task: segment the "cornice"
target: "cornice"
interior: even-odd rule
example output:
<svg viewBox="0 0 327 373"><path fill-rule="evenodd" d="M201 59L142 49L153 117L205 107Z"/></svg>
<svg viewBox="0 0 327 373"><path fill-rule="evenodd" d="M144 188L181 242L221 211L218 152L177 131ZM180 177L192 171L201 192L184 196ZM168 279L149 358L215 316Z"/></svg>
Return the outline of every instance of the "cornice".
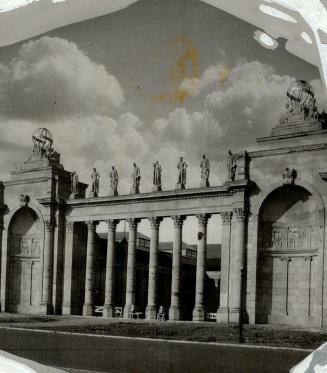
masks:
<svg viewBox="0 0 327 373"><path fill-rule="evenodd" d="M104 196L100 197L69 200L61 201L68 206L75 208L93 206L122 205L140 203L158 202L162 201L183 200L198 198L228 197L233 197L233 187L244 185L244 189L248 183L246 180L241 182L237 182L232 185L226 186L221 186L205 188L196 188L181 190L175 190L145 193L134 195ZM50 203L50 198L40 198L38 200L40 204L46 205Z"/></svg>
<svg viewBox="0 0 327 373"><path fill-rule="evenodd" d="M248 152L250 158L258 158L267 156L280 155L291 153L302 152L306 152L325 150L327 149L327 143L323 143L321 144L310 144L306 145L290 146L280 147L282 148L269 149L257 150Z"/></svg>

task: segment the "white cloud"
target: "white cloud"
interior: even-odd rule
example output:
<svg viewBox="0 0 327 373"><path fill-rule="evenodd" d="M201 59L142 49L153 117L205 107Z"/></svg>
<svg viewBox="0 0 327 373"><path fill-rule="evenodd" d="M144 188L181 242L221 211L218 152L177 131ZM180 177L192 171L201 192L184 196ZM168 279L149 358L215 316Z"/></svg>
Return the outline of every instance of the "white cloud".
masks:
<svg viewBox="0 0 327 373"><path fill-rule="evenodd" d="M41 37L43 38L24 44L15 58L7 65L0 67L0 112L10 117L32 118L38 120L47 120L76 115L111 114L121 108L124 102L123 90L115 77L109 74L104 66L94 63L78 48L76 44L60 38Z"/></svg>

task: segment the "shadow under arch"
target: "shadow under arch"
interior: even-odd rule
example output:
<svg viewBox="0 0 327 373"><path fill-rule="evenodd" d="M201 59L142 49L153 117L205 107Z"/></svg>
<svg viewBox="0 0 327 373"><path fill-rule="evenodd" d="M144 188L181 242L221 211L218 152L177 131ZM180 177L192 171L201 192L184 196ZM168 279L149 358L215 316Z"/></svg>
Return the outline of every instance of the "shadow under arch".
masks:
<svg viewBox="0 0 327 373"><path fill-rule="evenodd" d="M7 312L30 313L38 313L41 299L42 273L44 235L44 227L43 218L31 207L24 206L19 208L12 212L8 225L7 236L7 254L6 277L6 287L5 308Z"/></svg>
<svg viewBox="0 0 327 373"><path fill-rule="evenodd" d="M261 323L315 326L320 326L321 314L318 310L321 303L322 271L321 265L323 256L324 226L324 208L320 194L312 188L308 189L298 184L292 184L280 185L262 198L262 202L258 211L258 252L257 271L256 322Z"/></svg>

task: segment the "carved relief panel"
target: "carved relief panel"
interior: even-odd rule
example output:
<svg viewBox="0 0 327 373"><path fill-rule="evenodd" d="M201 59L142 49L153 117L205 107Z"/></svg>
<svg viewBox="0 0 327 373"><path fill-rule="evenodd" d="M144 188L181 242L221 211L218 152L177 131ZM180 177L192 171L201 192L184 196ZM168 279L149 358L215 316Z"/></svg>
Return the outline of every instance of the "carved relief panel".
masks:
<svg viewBox="0 0 327 373"><path fill-rule="evenodd" d="M320 226L272 226L270 234L271 239L268 239L269 234L267 230L264 231L266 238L264 248L270 250L278 251L291 250L298 250L303 251L310 250L317 250L322 246L323 228Z"/></svg>

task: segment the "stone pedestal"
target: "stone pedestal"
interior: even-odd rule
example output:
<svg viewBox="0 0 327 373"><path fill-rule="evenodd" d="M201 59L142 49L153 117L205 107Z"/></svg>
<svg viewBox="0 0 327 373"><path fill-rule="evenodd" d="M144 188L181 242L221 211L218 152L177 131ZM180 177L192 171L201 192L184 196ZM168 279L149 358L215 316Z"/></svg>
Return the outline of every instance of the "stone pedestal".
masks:
<svg viewBox="0 0 327 373"><path fill-rule="evenodd" d="M207 234L207 223L210 215L206 214L197 215L199 228L198 229L198 240L197 255L196 278L196 285L195 302L195 306L193 312L193 321L205 321L205 312L203 298L204 300L204 288L205 272L206 256Z"/></svg>
<svg viewBox="0 0 327 373"><path fill-rule="evenodd" d="M185 216L174 216L172 218L174 222L174 238L173 247L172 270L171 295L171 303L169 311L169 320L180 320L180 287L181 265L182 243L182 229Z"/></svg>
<svg viewBox="0 0 327 373"><path fill-rule="evenodd" d="M116 227L119 221L113 220L107 220L108 230L107 253L106 268L105 291L105 302L103 312L103 317L114 317L114 299L115 277L115 257Z"/></svg>
<svg viewBox="0 0 327 373"><path fill-rule="evenodd" d="M44 246L43 275L43 279L42 296L40 305L41 313L44 314L53 314L54 311L52 302L53 284L53 270L54 248L54 233L55 223L48 219L45 223L45 235Z"/></svg>
<svg viewBox="0 0 327 373"><path fill-rule="evenodd" d="M85 298L83 308L83 316L89 316L93 315L94 309L94 296L93 292L94 284L94 271L95 263L94 265L95 253L95 238L96 226L95 222L91 221L87 223L88 234L87 241L87 250L86 265L85 288Z"/></svg>
<svg viewBox="0 0 327 373"><path fill-rule="evenodd" d="M136 254L137 232L137 226L141 219L128 219L129 229L128 249L127 262L127 266L126 289L126 299L124 309L124 318L128 318L128 315L135 301L135 283L136 261Z"/></svg>
<svg viewBox="0 0 327 373"><path fill-rule="evenodd" d="M210 187L209 181L207 180L201 180L200 186L201 188Z"/></svg>
<svg viewBox="0 0 327 373"><path fill-rule="evenodd" d="M69 197L69 199L75 199L79 198L79 194L77 193L71 193Z"/></svg>
<svg viewBox="0 0 327 373"><path fill-rule="evenodd" d="M140 187L132 187L130 190L130 194L139 194L140 193L139 188Z"/></svg>
<svg viewBox="0 0 327 373"><path fill-rule="evenodd" d="M74 222L66 222L65 244L64 259L64 279L63 294L63 298L62 315L71 315L71 307L72 285L72 275L73 261L74 229Z"/></svg>
<svg viewBox="0 0 327 373"><path fill-rule="evenodd" d="M229 278L230 256L231 230L231 224L232 212L222 212L221 215L222 224L221 241L221 270L220 293L220 304L217 313L216 322L227 323L229 322L229 309L228 311L229 303Z"/></svg>
<svg viewBox="0 0 327 373"><path fill-rule="evenodd" d="M119 195L117 190L110 188L109 192L109 196L118 196Z"/></svg>
<svg viewBox="0 0 327 373"><path fill-rule="evenodd" d="M185 184L181 183L177 183L175 187L175 190L181 190L185 189Z"/></svg>
<svg viewBox="0 0 327 373"><path fill-rule="evenodd" d="M153 192L162 191L162 187L159 185L153 185L152 190Z"/></svg>
<svg viewBox="0 0 327 373"><path fill-rule="evenodd" d="M148 300L146 310L146 320L156 320L157 300L157 281L158 263L159 241L159 227L162 220L161 218L150 218L151 230L150 250L149 261L149 269L148 292Z"/></svg>

